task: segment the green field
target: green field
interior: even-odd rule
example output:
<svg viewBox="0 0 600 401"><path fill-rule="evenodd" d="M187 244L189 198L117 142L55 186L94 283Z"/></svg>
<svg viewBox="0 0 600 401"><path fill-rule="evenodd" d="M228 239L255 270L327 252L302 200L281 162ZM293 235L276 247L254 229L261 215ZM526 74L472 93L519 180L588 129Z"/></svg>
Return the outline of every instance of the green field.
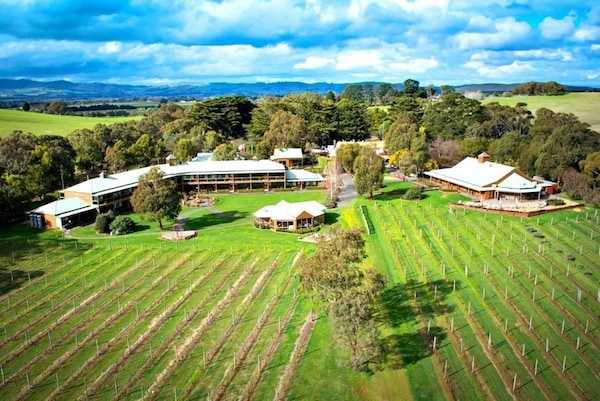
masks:
<svg viewBox="0 0 600 401"><path fill-rule="evenodd" d="M10 135L14 131L19 130L25 133L32 133L38 135L47 134L60 135L64 136L69 134L76 129L92 128L97 124L109 124L134 120L140 120L143 116L121 117L89 117L62 115L55 115L30 112L25 112L18 110L12 110L0 109L0 138Z"/></svg>
<svg viewBox="0 0 600 401"><path fill-rule="evenodd" d="M593 130L600 132L600 113L597 112L600 108L600 92L592 92L588 93L571 93L561 96L523 96L501 97L489 97L482 101L483 104L494 102L514 107L519 102L526 103L529 110L534 112L541 108L547 108L556 112L567 113L571 113L577 116L579 120L590 124Z"/></svg>
<svg viewBox="0 0 600 401"><path fill-rule="evenodd" d="M251 214L262 206L280 201L324 200L324 191L222 195L212 209L186 209L186 227L199 230L196 239L178 243L160 241L155 224L142 223L136 234L117 238L97 236L90 227L71 230L71 238L18 226L0 232L0 392L10 399L273 399L277 396L294 400L600 399L600 381L597 375L600 364L600 304L598 300L600 230L597 210L572 210L524 220L459 210L450 213L447 204L463 198L458 194L433 191L418 203L399 199L410 184L387 180L386 190L373 201L360 197L352 207L327 211L327 221L352 226L370 225L373 234L367 235L368 265L374 266L389 279L376 314L386 351L386 361L372 366L370 374L350 371L332 340L326 317L320 314L310 331L312 303L299 289L295 256L314 249L314 245L298 241L297 235L254 229Z"/></svg>

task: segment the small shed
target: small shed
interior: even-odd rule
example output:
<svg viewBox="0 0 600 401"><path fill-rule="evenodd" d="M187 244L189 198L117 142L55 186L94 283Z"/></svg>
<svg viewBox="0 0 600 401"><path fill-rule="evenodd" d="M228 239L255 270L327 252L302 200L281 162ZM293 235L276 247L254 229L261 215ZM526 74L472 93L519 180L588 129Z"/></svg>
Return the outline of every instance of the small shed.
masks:
<svg viewBox="0 0 600 401"><path fill-rule="evenodd" d="M93 223L97 215L97 210L94 205L90 205L78 197L73 197L66 199L61 199L41 206L28 212L30 225L35 228L68 228L72 226Z"/></svg>
<svg viewBox="0 0 600 401"><path fill-rule="evenodd" d="M324 223L325 211L326 207L318 202L312 201L290 203L283 200L275 205L265 206L254 213L255 225L259 227L268 227L274 230L281 231L283 230L294 231L305 228L310 228L318 225Z"/></svg>

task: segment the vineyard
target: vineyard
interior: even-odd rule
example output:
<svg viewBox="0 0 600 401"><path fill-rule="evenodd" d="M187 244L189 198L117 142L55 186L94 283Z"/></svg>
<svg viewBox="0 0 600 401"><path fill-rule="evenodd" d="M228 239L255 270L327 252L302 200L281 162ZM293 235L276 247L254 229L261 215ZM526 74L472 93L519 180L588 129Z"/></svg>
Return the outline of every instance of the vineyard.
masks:
<svg viewBox="0 0 600 401"><path fill-rule="evenodd" d="M313 248L292 235L254 229L250 213L273 199L254 195L223 197L217 207L225 213L218 215L201 209L187 220L199 230L196 239L179 243L161 242L154 231L124 238L98 238L87 228L80 230L81 238L66 238L30 231L0 241L0 395L9 400L95 400L116 399L179 400L376 399L568 399L587 400L600 399L600 216L595 209L572 210L526 219L448 208L448 204L462 198L457 194L427 191L425 200L407 201L400 198L409 184L389 181L384 193L371 200L359 198L352 207L328 212L329 220L365 228L368 261L387 277L387 287L376 307L386 358L373 364L370 374L350 370L346 357L335 345L325 316L313 312L310 300L299 290L297 257ZM320 193L288 194L316 198Z"/></svg>
<svg viewBox="0 0 600 401"><path fill-rule="evenodd" d="M384 194L374 202L361 199L357 222L367 219L370 261L389 278L388 289L382 299L381 318L389 368L406 369L405 383L414 398L426 393L430 399L580 399L600 399L600 283L600 217L596 210L554 213L539 218L523 219L448 208L449 201L461 199L457 194L429 193L423 201L406 201Z"/></svg>
<svg viewBox="0 0 600 401"><path fill-rule="evenodd" d="M261 251L200 249L197 244L114 244L110 242L82 242L62 240L55 243L30 243L13 251L3 248L2 264L11 268L3 274L0 351L1 369L0 391L14 399L191 399L251 399L257 394L270 394L270 398L285 398L294 373L285 369L295 365L306 344L316 317L298 306L293 268L298 252L264 247ZM267 369L274 380L260 380Z"/></svg>

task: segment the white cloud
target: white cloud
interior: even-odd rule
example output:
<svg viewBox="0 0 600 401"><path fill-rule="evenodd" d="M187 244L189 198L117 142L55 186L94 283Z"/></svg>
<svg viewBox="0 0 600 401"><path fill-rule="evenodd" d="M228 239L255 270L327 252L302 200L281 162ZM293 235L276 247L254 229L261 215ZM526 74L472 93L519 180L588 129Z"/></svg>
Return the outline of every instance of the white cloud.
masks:
<svg viewBox="0 0 600 401"><path fill-rule="evenodd" d="M587 41L596 41L600 40L600 26L585 26L577 29L573 37L577 40L586 42Z"/></svg>
<svg viewBox="0 0 600 401"><path fill-rule="evenodd" d="M455 39L458 43L460 49L469 50L475 49L498 48L512 44L527 39L531 32L531 28L528 23L516 21L513 17L505 18L493 21L485 17L481 16L476 18L471 19L469 28L473 28L476 30L485 29L489 32L462 32L456 35Z"/></svg>
<svg viewBox="0 0 600 401"><path fill-rule="evenodd" d="M515 61L509 64L495 66L487 65L480 61L469 61L464 64L464 67L473 70L483 77L488 78L497 78L510 79L510 77L522 75L525 71L533 71L534 69L531 63L525 62Z"/></svg>
<svg viewBox="0 0 600 401"><path fill-rule="evenodd" d="M336 59L336 68L342 71L368 67L369 68L377 68L381 63L378 52L374 50L348 50L339 54Z"/></svg>
<svg viewBox="0 0 600 401"><path fill-rule="evenodd" d="M574 15L570 15L558 20L551 17L547 17L540 23L538 27L541 33L544 38L553 40L563 38L569 36L573 32L574 28Z"/></svg>
<svg viewBox="0 0 600 401"><path fill-rule="evenodd" d="M566 62L574 60L572 52L566 49L531 49L533 50L514 51L513 53L515 57L523 59L531 59L554 60L558 60Z"/></svg>
<svg viewBox="0 0 600 401"><path fill-rule="evenodd" d="M119 42L113 41L109 41L111 42L106 42L102 44L98 47L98 53L107 55L112 54L120 53L122 49L122 44Z"/></svg>
<svg viewBox="0 0 600 401"><path fill-rule="evenodd" d="M325 67L331 64L332 60L328 58L321 57L315 56L310 56L305 59L305 61L301 63L294 64L294 69L317 69Z"/></svg>

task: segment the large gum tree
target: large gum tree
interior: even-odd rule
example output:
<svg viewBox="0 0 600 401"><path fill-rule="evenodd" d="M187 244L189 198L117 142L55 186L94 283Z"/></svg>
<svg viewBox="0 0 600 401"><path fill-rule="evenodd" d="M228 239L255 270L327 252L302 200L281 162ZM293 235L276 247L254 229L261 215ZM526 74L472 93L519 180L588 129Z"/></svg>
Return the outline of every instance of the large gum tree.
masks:
<svg viewBox="0 0 600 401"><path fill-rule="evenodd" d="M162 220L166 218L171 219L176 218L181 209L181 202L182 196L177 190L175 183L164 179L164 174L161 169L157 167L153 167L150 171L139 178L138 186L132 195L130 200L135 213L139 215L142 220L148 220L157 222L161 230L163 229Z"/></svg>

